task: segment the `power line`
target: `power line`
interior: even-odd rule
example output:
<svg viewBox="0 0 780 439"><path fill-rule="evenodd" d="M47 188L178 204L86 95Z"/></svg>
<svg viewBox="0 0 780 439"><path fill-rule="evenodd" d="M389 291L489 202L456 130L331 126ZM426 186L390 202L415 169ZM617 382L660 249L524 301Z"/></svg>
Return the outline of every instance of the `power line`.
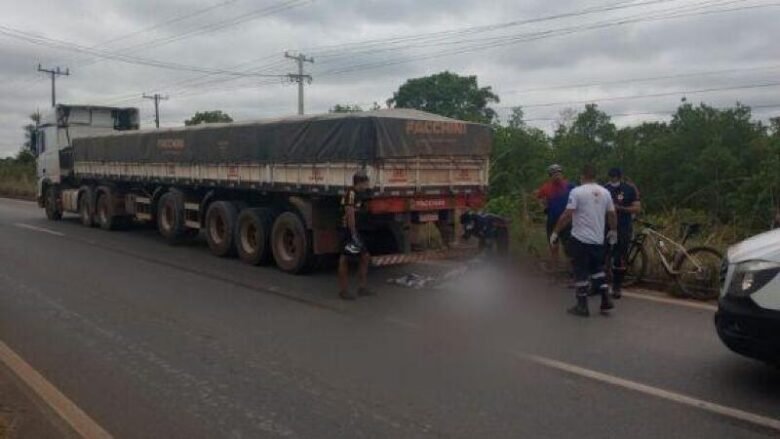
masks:
<svg viewBox="0 0 780 439"><path fill-rule="evenodd" d="M332 76L356 71L380 68L423 60L427 60L477 51L489 50L509 45L566 35L592 30L601 29L635 23L672 19L718 13L725 13L760 8L780 6L778 3L754 5L731 8L724 8L713 10L695 11L713 3L708 2L694 6L694 8L688 7L688 11L666 10L661 14L649 15L645 14L619 20L587 25L580 25L556 30L498 37L492 37L479 40L470 40L448 43L453 44L473 43L464 47L457 47L429 54L408 57L404 59L360 64L333 69L320 73L321 76ZM736 3L742 2L746 0L735 0L727 3Z"/></svg>
<svg viewBox="0 0 780 439"><path fill-rule="evenodd" d="M451 45L477 41L485 41L500 38L523 36L539 36L555 31L536 31L524 34L513 34L497 37L482 38L478 40L465 40L447 41L446 38L468 34L489 32L495 30L525 24L554 20L564 17L571 17L591 14L595 12L606 12L627 7L635 7L679 1L677 0L652 0L644 3L635 3L625 6L620 6L626 2L608 5L600 8L592 8L561 14L540 17L519 21L513 21L505 23L465 28L460 30L445 31L437 33L403 37L395 39L377 40L373 41L381 42L383 47L371 49L371 53L376 53L380 51L413 49L447 44ZM434 44L429 43L425 44L417 43L410 45L410 40L425 39L429 36L437 37L443 34L443 38L435 38L431 41L441 41ZM394 42L403 43L402 47L387 47ZM327 54L315 52L318 57L327 57ZM710 0L704 3L712 4L717 2ZM372 42L365 46L373 46ZM354 53L343 51L339 53ZM692 6L687 4L686 9Z"/></svg>
<svg viewBox="0 0 780 439"><path fill-rule="evenodd" d="M36 71L44 73L50 75L51 81L51 97L52 107L56 107L56 87L55 85L57 76L69 76L70 74L67 68L63 71L59 66L53 69L43 69L40 63Z"/></svg>
<svg viewBox="0 0 780 439"><path fill-rule="evenodd" d="M544 91L562 90L580 88L641 82L647 82L672 79L688 78L706 76L712 76L731 73L737 73L755 71L773 70L780 69L780 64L775 65L743 68L738 68L715 70L694 72L678 74L647 77L632 78L619 80L614 80L585 83L564 84L552 86L514 90L503 91L502 94L520 94Z"/></svg>
<svg viewBox="0 0 780 439"><path fill-rule="evenodd" d="M127 54L149 47L166 44L196 35L200 35L219 30L255 19L291 9L310 3L315 0L285 0L274 5L261 8L239 16L203 27L192 29L184 33L153 40L127 47L120 48L117 52L99 51L97 47L124 38L118 37L103 43L91 46L85 46L62 40L44 37L5 26L0 26L0 33L15 38L34 44L52 48L90 55L99 58L154 67L214 74L226 74L227 72L214 69L208 70L141 58L128 56ZM152 26L146 30L158 28L165 24L181 21L192 17L232 3L237 0L229 0L167 21L157 25ZM93 64L95 60L87 63L83 67ZM143 29L130 34L143 33Z"/></svg>
<svg viewBox="0 0 780 439"><path fill-rule="evenodd" d="M166 25L172 24L202 15L206 13L214 10L237 2L239 0L228 0L203 8L194 10L183 15L180 15L159 23L134 31L108 39L90 46L89 47L93 49L108 45L117 41L123 41L136 35L141 34L158 29ZM76 66L83 68L95 63L97 61L93 59L85 64ZM68 62L72 64L76 62L76 59L73 59ZM36 80L32 80L30 84L38 81Z"/></svg>
<svg viewBox="0 0 780 439"><path fill-rule="evenodd" d="M453 30L426 34L419 36L411 36L399 38L395 40L410 40L424 38L431 36L450 35L474 32L521 24L579 15L627 7L633 7L672 2L680 0L652 0L641 3L626 1L611 4L601 7L588 8L582 10L549 16L533 18L528 20L517 21L493 25L473 27L460 30ZM223 79L220 78L203 82L197 80L212 76L219 76L216 74L207 74L190 80L177 81L176 86L182 83L197 86L230 80L241 79L237 77L235 78ZM354 44L366 44L371 45L379 43L385 43L395 39L378 39ZM346 45L333 45L331 46L321 46L332 49ZM128 94L126 98L134 98L135 94Z"/></svg>
<svg viewBox="0 0 780 439"><path fill-rule="evenodd" d="M711 5L721 5L731 3L736 3L732 1L725 3L723 1L717 2L713 2L709 2L701 3L692 6L695 8L700 8L704 6ZM652 18L666 18L666 15L658 17L649 17ZM645 2L645 4L650 3L661 3L660 1L658 2ZM412 36L413 37L405 37L406 39L415 38L420 38ZM208 81L211 82L221 82L218 78L216 81ZM379 41L388 41L386 40L373 40L374 42ZM450 34L458 31L448 31ZM568 13L565 15L572 15L575 13ZM616 5L608 5L608 7L613 7ZM679 11L673 10L671 11L676 13ZM692 9L688 5L687 9ZM326 74L333 73L331 72L326 72ZM670 11L664 11L665 14ZM531 19L534 20L542 20L540 19ZM586 12L590 12L590 10L586 10ZM351 70L359 70L354 68ZM531 21L530 19L525 21ZM604 9L603 7L599 9ZM430 35L429 33L425 35ZM745 1L741 0L739 1Z"/></svg>
<svg viewBox="0 0 780 439"><path fill-rule="evenodd" d="M501 23L469 27L407 36L378 39L324 46L316 46L305 49L316 53L318 57L341 56L347 51L378 46L386 46L390 44L408 44L414 41L430 39L434 41L460 35L485 32L529 24L575 17L630 8L635 8L657 4L675 2L680 0L650 0L645 2L625 1L568 12L537 17L521 20L517 20Z"/></svg>
<svg viewBox="0 0 780 439"><path fill-rule="evenodd" d="M402 64L419 60L440 58L452 55L459 55L465 53L502 47L507 45L540 40L595 29L620 25L630 22L636 22L645 21L655 17L642 14L628 19L624 18L620 21L607 21L595 24L564 27L556 29L501 36L467 40L450 41L443 43L452 46L462 45L464 47L455 47L430 54L418 56L411 56L405 59L349 66L329 71L322 74L340 74L360 70L379 68L391 65ZM661 18L668 18L670 13L677 13L677 10L666 10Z"/></svg>
<svg viewBox="0 0 780 439"><path fill-rule="evenodd" d="M750 89L774 87L780 86L780 82L769 82L771 83L746 84L737 86L719 87L689 90L682 90L671 92L667 92L647 94L641 94L622 96L614 96L574 101L565 101L541 103L522 105L519 107L526 108L538 108L558 106L563 106L578 105L603 102L629 100L673 96L683 96L687 95L736 90ZM511 106L497 107L500 108L515 108Z"/></svg>
<svg viewBox="0 0 780 439"><path fill-rule="evenodd" d="M0 34L2 34L37 45L79 53L84 53L108 59L125 63L159 68L180 71L184 71L242 77L278 77L282 75L270 75L230 71L222 69L215 69L168 62L108 52L90 48L76 43L39 36L6 26L0 26Z"/></svg>
<svg viewBox="0 0 780 439"><path fill-rule="evenodd" d="M298 55L292 55L285 51L284 57L296 61L298 68L297 74L288 74L290 81L298 83L298 115L304 115L304 83L305 79L310 84L312 81L312 76L304 73L304 62L314 63L314 59L306 56L300 52Z"/></svg>
<svg viewBox="0 0 780 439"><path fill-rule="evenodd" d="M156 87L160 90L167 89L174 95L185 92L196 86L207 85L212 83L229 81L246 78L235 77L225 78L216 73L208 73L192 78L178 80ZM275 58L279 55L274 54L250 60L228 67L227 70L237 70L243 72L250 72L265 73L269 72L275 67L280 67L287 62L283 60L278 60L271 63L253 67L247 67L253 64L273 58ZM128 93L107 98L106 102L112 103L137 100L138 92ZM279 78L287 76L280 73ZM212 79L207 79L216 76L220 78Z"/></svg>
<svg viewBox="0 0 780 439"><path fill-rule="evenodd" d="M136 51L155 46L159 47L194 36L213 32L247 22L255 19L260 18L296 8L312 2L315 0L284 0L273 5L254 10L232 18L189 30L179 34L153 40L146 42L124 47L118 50L124 51Z"/></svg>
<svg viewBox="0 0 780 439"><path fill-rule="evenodd" d="M159 129L160 125L159 108L159 102L162 100L167 100L170 98L167 96L163 96L157 93L151 96L144 94L142 96L143 99L150 99L154 101L155 115L154 119L156 128Z"/></svg>
<svg viewBox="0 0 780 439"><path fill-rule="evenodd" d="M113 42L125 40L133 36L146 33L155 30L162 28L164 26L184 21L207 13L223 7L234 4L239 0L227 0L206 7L194 10L189 12L141 29L124 34L101 42L91 46L94 48L111 44Z"/></svg>

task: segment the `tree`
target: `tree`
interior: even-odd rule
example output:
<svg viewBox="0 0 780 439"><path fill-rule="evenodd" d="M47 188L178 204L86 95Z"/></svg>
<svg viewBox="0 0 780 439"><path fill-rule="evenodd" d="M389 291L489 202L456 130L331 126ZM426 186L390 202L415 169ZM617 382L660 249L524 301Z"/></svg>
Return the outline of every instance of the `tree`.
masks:
<svg viewBox="0 0 780 439"><path fill-rule="evenodd" d="M519 107L515 107L506 126L496 126L491 162L490 183L490 192L492 196L515 196L519 194L528 193L544 180L546 175L545 171L550 159L551 151L549 138L542 130L528 126L523 120L523 112Z"/></svg>
<svg viewBox="0 0 780 439"><path fill-rule="evenodd" d="M224 113L220 110L214 110L210 111L196 112L191 118L184 121L185 126L191 126L203 123L226 123L233 122L233 120L228 114Z"/></svg>
<svg viewBox="0 0 780 439"><path fill-rule="evenodd" d="M331 113L348 113L363 112L363 109L359 105L355 104L336 104L328 111Z"/></svg>
<svg viewBox="0 0 780 439"><path fill-rule="evenodd" d="M494 110L488 107L489 103L499 103L499 97L493 93L491 87L478 87L477 76L460 76L454 73L447 71L425 77L409 79L394 93L392 98L387 101L388 107L403 108L412 108L458 119L486 123L494 122L497 116Z"/></svg>
<svg viewBox="0 0 780 439"><path fill-rule="evenodd" d="M364 110L360 105L356 104L336 104L328 111L331 113L346 113L363 112ZM378 103L374 102L368 111L376 111L381 109Z"/></svg>
<svg viewBox="0 0 780 439"><path fill-rule="evenodd" d="M555 159L571 170L570 176L576 176L580 169L586 164L591 164L601 168L606 166L613 160L612 156L614 151L617 131L609 116L598 108L596 104L590 104L585 106L585 110L577 114L569 124L562 124L558 127L552 140Z"/></svg>
<svg viewBox="0 0 780 439"><path fill-rule="evenodd" d="M544 168L553 161L563 164L569 176L576 178L580 167L585 163L593 163L599 168L599 180L605 179L608 167L619 166L640 189L643 209L648 215L670 214L687 221L709 221L732 224L743 235L766 229L780 202L780 119L770 120L768 125L753 119L750 108L740 104L722 109L682 101L670 122L647 122L617 129L608 116L593 104L564 117L552 138L524 123L521 109L515 109L505 124L496 127L490 177L490 196L492 205L516 208L529 193L545 179Z"/></svg>
<svg viewBox="0 0 780 439"><path fill-rule="evenodd" d="M770 131L773 136L780 137L780 117L772 117L774 118L770 118Z"/></svg>
<svg viewBox="0 0 780 439"><path fill-rule="evenodd" d="M18 154L19 157L22 157L30 160L36 156L37 156L37 150L36 146L37 140L37 130L41 120L41 115L39 111L28 115L32 123L27 124L23 127L25 138L24 143Z"/></svg>

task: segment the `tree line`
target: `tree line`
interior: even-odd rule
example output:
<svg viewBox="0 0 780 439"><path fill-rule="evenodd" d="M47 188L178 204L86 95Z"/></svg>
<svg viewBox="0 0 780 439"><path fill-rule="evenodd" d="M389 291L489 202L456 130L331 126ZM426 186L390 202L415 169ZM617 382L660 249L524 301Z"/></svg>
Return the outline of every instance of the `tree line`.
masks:
<svg viewBox="0 0 780 439"><path fill-rule="evenodd" d="M545 178L544 164L554 162L561 163L574 178L585 163L593 164L604 172L614 166L622 168L625 174L640 190L644 211L652 213L666 213L677 210L690 210L692 216L735 225L745 230L763 230L770 224L780 205L780 118L773 118L768 125L753 118L749 106L737 104L730 108L716 108L702 103L697 105L682 101L669 122L646 122L633 126L618 128L607 114L600 110L595 104L587 105L568 122L561 122L551 136L524 123L521 110L516 109L507 124L496 124L496 140L494 144L490 192L495 198L527 194Z"/></svg>
<svg viewBox="0 0 780 439"><path fill-rule="evenodd" d="M495 127L489 192L491 207L506 215L534 204L528 202L533 192L546 178L546 167L552 163L562 164L574 180L585 163L595 165L604 175L610 167L622 167L625 176L639 187L645 211L654 214L684 211L693 219L732 224L746 231L765 230L780 209L780 117L771 118L767 124L753 117L750 107L737 103L729 108L716 108L703 103L695 105L683 99L668 122L648 122L618 128L610 116L593 103L578 109L568 109L552 134L526 124L521 106L514 108L507 120L500 120L490 105L501 101L490 87L480 87L476 76L460 76L448 71L426 77L410 79L387 101L389 107L414 108L454 118L491 124ZM355 107L341 105L333 109L348 108L355 112Z"/></svg>

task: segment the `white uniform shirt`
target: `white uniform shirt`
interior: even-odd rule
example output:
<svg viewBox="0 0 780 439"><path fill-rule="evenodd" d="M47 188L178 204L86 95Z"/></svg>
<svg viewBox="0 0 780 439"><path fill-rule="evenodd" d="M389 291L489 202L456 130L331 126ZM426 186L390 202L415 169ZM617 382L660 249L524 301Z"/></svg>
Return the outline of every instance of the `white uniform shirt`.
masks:
<svg viewBox="0 0 780 439"><path fill-rule="evenodd" d="M570 193L566 210L573 210L572 229L571 235L581 243L600 245L604 244L606 217L607 212L613 212L615 209L610 192L599 184L593 183L587 183L573 189Z"/></svg>

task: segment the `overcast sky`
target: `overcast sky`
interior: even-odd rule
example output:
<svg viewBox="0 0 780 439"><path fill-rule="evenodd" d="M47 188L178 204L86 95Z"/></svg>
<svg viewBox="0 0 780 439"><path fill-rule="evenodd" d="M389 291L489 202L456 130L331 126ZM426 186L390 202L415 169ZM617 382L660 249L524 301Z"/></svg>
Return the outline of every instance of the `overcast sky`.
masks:
<svg viewBox="0 0 780 439"><path fill-rule="evenodd" d="M222 109L238 121L296 113L296 87L281 78L254 74L281 75L295 71L295 63L283 56L285 50L300 51L316 60L305 68L314 78L306 88L306 113L326 112L333 104L383 104L406 79L448 70L465 75L477 75L481 86L491 86L500 97L499 114L506 115L509 107L522 105L531 124L549 130L563 109L595 101L621 125L668 118L662 113L675 109L683 95L690 101L728 107L738 101L757 106L755 116L764 119L780 114L780 4L767 0L562 0L552 1L402 0L123 0L0 1L0 157L16 153L23 141L22 128L31 112L50 108L49 78L35 71L37 66L70 68L70 76L57 78L57 102L141 107L142 126L153 127L153 104L141 94L157 92L171 97L160 104L162 126L176 126L197 110Z"/></svg>

